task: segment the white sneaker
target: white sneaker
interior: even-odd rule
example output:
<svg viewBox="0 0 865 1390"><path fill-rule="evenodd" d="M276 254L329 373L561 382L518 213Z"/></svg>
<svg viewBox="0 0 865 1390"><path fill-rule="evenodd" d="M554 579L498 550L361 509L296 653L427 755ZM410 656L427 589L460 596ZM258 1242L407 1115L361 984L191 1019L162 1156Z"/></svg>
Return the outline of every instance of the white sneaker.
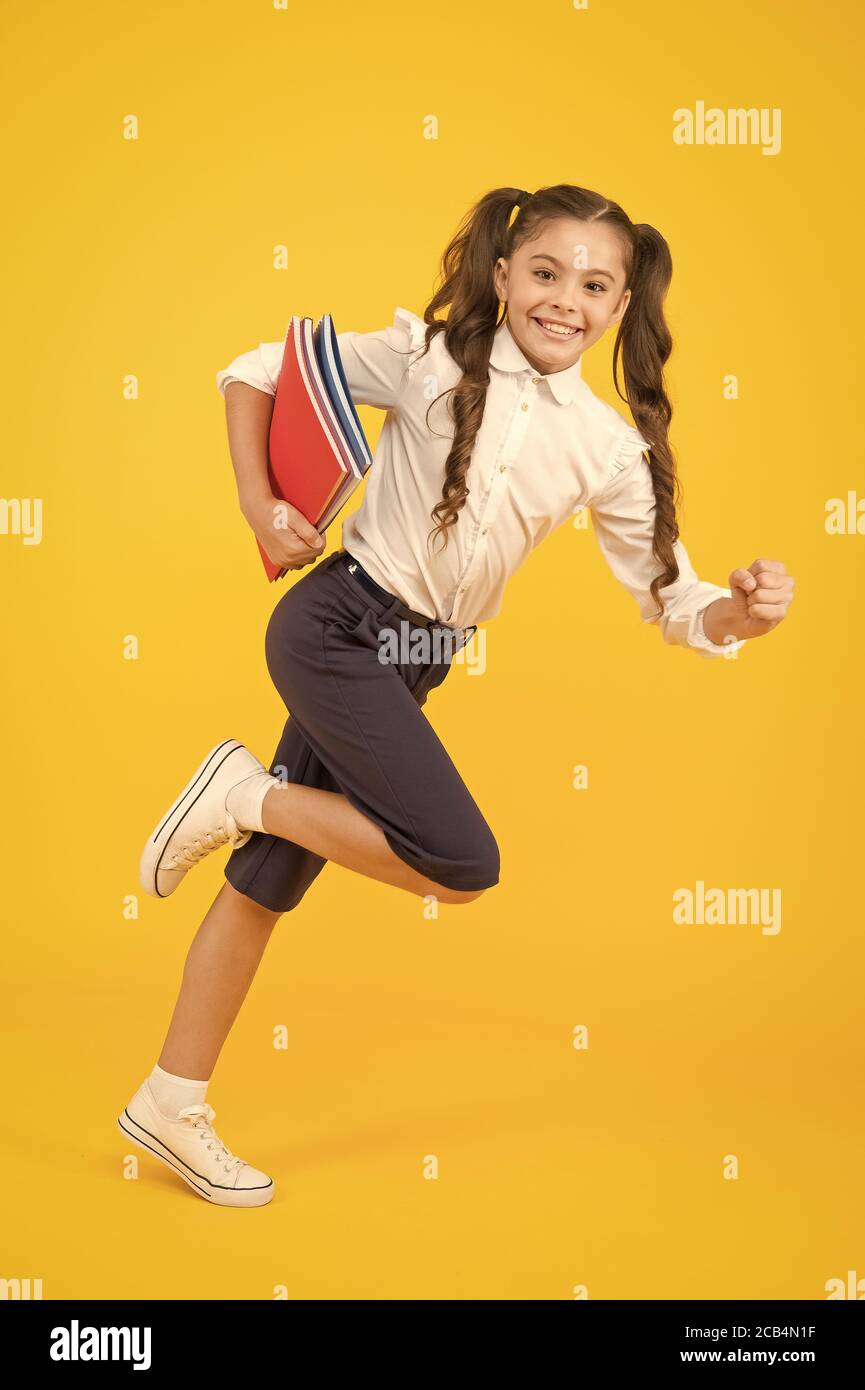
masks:
<svg viewBox="0 0 865 1390"><path fill-rule="evenodd" d="M273 1180L232 1153L219 1138L212 1127L215 1111L208 1103L190 1106L180 1110L176 1119L166 1117L158 1108L149 1081L145 1080L117 1120L120 1131L137 1146L155 1157L177 1174L198 1194L216 1204L233 1207L256 1207L270 1202L274 1192Z"/></svg>
<svg viewBox="0 0 865 1390"><path fill-rule="evenodd" d="M252 774L266 770L257 758L237 740L229 739L218 744L211 750L170 808L163 816L145 845L140 859L139 876L142 887L152 896L163 898L174 892L189 870L219 846L229 842L239 848L251 838L254 830L239 826L226 807L226 797L233 787Z"/></svg>

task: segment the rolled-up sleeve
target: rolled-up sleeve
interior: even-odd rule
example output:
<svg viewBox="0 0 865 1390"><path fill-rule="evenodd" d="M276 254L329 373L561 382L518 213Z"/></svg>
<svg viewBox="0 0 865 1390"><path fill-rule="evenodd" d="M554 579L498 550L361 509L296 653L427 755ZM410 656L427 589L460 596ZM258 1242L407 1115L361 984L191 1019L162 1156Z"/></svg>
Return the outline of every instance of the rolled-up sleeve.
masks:
<svg viewBox="0 0 865 1390"><path fill-rule="evenodd" d="M657 623L666 643L686 646L711 659L742 648L744 638L721 645L711 642L702 630L704 609L721 597L731 597L731 590L698 578L681 539L673 544L680 575L674 583L661 589L659 595L664 611L659 615L649 585L661 569L652 552L655 504L650 467L644 453L649 444L630 426L622 445L613 459L611 480L589 505L595 536L611 571L637 602L644 623Z"/></svg>
<svg viewBox="0 0 865 1390"><path fill-rule="evenodd" d="M276 395L276 384L280 373L284 349L284 341L283 342L261 343L257 347L238 356L226 368L219 371L216 376L216 384L220 393L224 398L226 386L232 381L240 381L272 396Z"/></svg>
<svg viewBox="0 0 865 1390"><path fill-rule="evenodd" d="M415 349L425 344L425 323L417 316L404 308L396 308L393 326L367 333L348 331L337 334L338 349L352 399L356 405L369 405L387 410L396 406ZM241 381L271 395L275 395L283 358L284 342L264 343L238 357L216 375L217 388L223 397L228 383L233 380Z"/></svg>

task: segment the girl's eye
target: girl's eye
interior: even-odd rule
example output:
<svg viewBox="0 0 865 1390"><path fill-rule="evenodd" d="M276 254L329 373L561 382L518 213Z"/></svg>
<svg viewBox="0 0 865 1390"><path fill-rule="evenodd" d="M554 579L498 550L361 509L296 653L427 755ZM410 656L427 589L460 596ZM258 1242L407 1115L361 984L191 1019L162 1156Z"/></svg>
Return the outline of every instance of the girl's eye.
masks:
<svg viewBox="0 0 865 1390"><path fill-rule="evenodd" d="M555 278L553 272L545 269L538 269L533 273L540 275L549 275L551 278ZM596 282L589 282L588 288L594 286L599 290L603 292L606 288L605 286ZM549 283L549 281L545 281L545 283Z"/></svg>

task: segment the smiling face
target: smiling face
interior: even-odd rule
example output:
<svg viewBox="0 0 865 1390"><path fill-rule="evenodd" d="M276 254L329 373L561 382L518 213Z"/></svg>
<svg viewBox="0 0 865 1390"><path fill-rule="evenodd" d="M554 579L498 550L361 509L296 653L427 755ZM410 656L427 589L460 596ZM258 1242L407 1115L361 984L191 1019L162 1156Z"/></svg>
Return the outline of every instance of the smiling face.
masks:
<svg viewBox="0 0 865 1390"><path fill-rule="evenodd" d="M599 340L609 325L621 319L630 299L630 290L625 290L625 272L619 240L606 224L561 217L545 223L534 241L524 241L509 260L500 257L494 268L494 281L499 300L507 304L507 319L510 331L527 360L539 374L552 374L572 366L587 348Z"/></svg>

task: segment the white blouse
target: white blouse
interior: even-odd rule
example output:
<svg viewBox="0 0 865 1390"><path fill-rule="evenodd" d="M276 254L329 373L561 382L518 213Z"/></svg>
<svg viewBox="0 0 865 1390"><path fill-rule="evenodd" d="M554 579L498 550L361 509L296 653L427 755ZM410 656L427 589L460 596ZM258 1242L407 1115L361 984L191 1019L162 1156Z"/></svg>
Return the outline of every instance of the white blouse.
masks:
<svg viewBox="0 0 865 1390"><path fill-rule="evenodd" d="M433 399L458 382L461 370L446 351L441 332L423 358L425 322L406 308L396 308L393 326L367 333L349 331L336 335L353 402L387 410L360 507L342 522L342 543L380 585L417 611L459 628L490 620L499 612L507 581L539 543L582 508L588 506L599 546L614 575L636 600L644 622L657 621L664 639L712 658L743 646L742 639L720 647L703 634L702 611L731 590L699 579L680 540L675 543L680 578L661 591L664 613L656 620L649 586L659 567L651 552L655 503L644 439L615 409L596 396L582 378L580 360L564 371L540 377L526 360L504 321L495 332L483 419L474 444L467 477L469 495L443 549L440 536L428 551L425 538L434 524L429 514L441 497L445 463L455 429L442 400L425 415ZM240 355L215 377L221 395L230 380L239 380L273 396L281 367L285 342L272 342Z"/></svg>

